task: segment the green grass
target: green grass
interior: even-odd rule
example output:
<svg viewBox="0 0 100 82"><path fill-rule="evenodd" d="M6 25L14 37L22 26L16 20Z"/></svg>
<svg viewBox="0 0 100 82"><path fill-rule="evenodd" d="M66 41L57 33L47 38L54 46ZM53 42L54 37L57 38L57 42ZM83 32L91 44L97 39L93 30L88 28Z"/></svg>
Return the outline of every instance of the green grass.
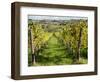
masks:
<svg viewBox="0 0 100 82"><path fill-rule="evenodd" d="M74 64L73 61L72 57L69 55L72 55L68 53L67 50L66 46L54 35L52 33L52 37L51 35L48 41L47 40L47 45L43 48L41 52L40 51L37 57L36 55L36 64L33 66L45 66L60 65L69 65ZM81 58L79 62L76 64L86 64L87 63L87 59ZM31 64L32 60L31 62L31 56L30 49L28 50L29 52L28 51L29 55L28 59L29 58L28 64L29 62L29 66L33 65Z"/></svg>

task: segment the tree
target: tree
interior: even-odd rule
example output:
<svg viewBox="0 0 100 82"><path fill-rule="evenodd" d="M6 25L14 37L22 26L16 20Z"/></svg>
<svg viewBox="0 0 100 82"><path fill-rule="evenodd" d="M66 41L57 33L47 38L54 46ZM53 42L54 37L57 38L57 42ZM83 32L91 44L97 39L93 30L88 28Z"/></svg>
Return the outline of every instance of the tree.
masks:
<svg viewBox="0 0 100 82"><path fill-rule="evenodd" d="M41 24L37 22L33 22L32 19L30 22L29 20L28 29L30 39L29 37L29 39L32 56L32 61L34 66L36 63L36 56L38 55L41 48L42 47L46 45L44 45L51 35L50 33L46 32L45 31L43 28L42 24Z"/></svg>
<svg viewBox="0 0 100 82"><path fill-rule="evenodd" d="M62 28L61 35L63 36L61 36L64 43L65 43L66 47L68 47L71 52L72 50L74 57L74 62L76 62L76 63L80 61L81 55L80 51L82 47L83 48L86 48L87 46L87 21L85 20L80 20L74 21L75 20L71 21L68 23L67 22L65 26L62 26Z"/></svg>

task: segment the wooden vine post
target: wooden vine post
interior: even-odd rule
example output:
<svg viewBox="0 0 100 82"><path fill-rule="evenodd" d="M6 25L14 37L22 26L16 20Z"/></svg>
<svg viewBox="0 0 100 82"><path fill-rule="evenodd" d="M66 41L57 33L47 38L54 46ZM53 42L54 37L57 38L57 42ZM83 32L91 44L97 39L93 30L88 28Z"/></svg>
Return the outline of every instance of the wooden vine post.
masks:
<svg viewBox="0 0 100 82"><path fill-rule="evenodd" d="M30 29L30 37L31 43L31 47L32 59L32 64L35 65L36 63L36 58L34 53L34 49L33 38L34 40L33 36L32 29Z"/></svg>

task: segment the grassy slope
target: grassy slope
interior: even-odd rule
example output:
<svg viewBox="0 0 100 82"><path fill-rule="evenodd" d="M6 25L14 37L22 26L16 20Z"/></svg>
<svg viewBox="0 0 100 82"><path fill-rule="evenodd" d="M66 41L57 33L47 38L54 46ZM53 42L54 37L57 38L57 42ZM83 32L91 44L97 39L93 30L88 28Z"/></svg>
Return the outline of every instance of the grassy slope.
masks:
<svg viewBox="0 0 100 82"><path fill-rule="evenodd" d="M42 65L57 65L70 64L72 63L72 59L68 58L67 57L68 54L67 53L66 48L62 42L60 42L58 38L54 35L52 35L49 39L46 46L40 54L41 56L41 61L40 59L38 63L40 63Z"/></svg>

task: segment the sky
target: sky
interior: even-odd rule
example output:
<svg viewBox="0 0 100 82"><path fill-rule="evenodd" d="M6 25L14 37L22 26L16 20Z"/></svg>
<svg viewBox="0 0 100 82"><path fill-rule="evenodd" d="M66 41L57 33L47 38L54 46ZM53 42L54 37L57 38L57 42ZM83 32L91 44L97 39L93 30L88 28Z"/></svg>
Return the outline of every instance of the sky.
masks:
<svg viewBox="0 0 100 82"><path fill-rule="evenodd" d="M45 15L28 15L28 19L37 20L67 20L76 19L80 19L87 20L89 18L85 17L81 17L69 16L51 16L47 15L49 16Z"/></svg>

